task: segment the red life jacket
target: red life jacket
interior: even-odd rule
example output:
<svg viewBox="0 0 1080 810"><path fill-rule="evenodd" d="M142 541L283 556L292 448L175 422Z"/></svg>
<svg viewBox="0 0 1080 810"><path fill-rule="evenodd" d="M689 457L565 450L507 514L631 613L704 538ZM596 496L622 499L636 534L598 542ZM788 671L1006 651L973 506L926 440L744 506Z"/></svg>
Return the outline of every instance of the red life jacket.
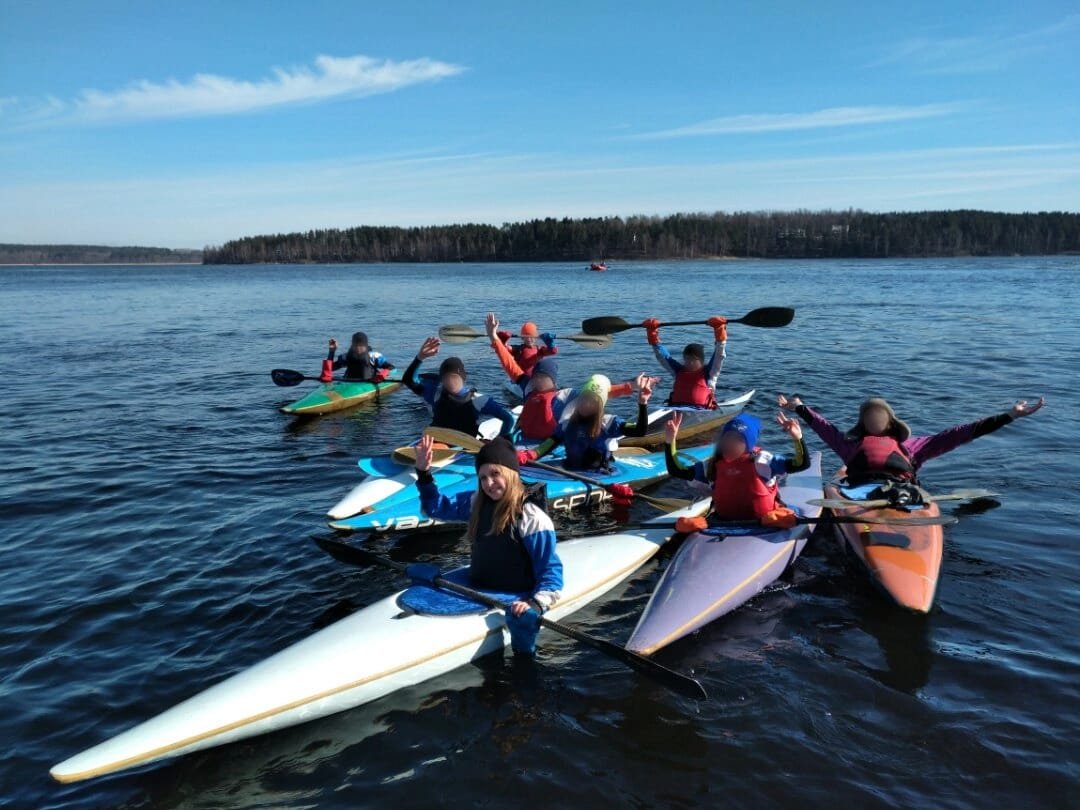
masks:
<svg viewBox="0 0 1080 810"><path fill-rule="evenodd" d="M863 436L853 456L847 461L847 476L850 483L857 483L884 479L903 480L912 480L915 476L915 469L908 454L901 443L891 436Z"/></svg>
<svg viewBox="0 0 1080 810"><path fill-rule="evenodd" d="M715 394L708 381L707 372L703 369L698 371L683 370L676 374L671 394L669 398L669 404L695 406L709 408L716 408Z"/></svg>
<svg viewBox="0 0 1080 810"><path fill-rule="evenodd" d="M524 439L535 441L542 441L551 437L556 431L558 423L553 410L552 404L559 391L554 389L546 392L533 392L524 401L518 421L518 426Z"/></svg>
<svg viewBox="0 0 1080 810"><path fill-rule="evenodd" d="M532 371L536 364L541 358L539 347L533 347L522 345L511 348L513 356L524 374L531 375Z"/></svg>
<svg viewBox="0 0 1080 810"><path fill-rule="evenodd" d="M752 453L747 453L730 463L719 457L715 460L712 502L714 514L719 520L750 520L760 518L775 508L777 504L778 487L775 483L771 485L758 474L755 461L758 448Z"/></svg>

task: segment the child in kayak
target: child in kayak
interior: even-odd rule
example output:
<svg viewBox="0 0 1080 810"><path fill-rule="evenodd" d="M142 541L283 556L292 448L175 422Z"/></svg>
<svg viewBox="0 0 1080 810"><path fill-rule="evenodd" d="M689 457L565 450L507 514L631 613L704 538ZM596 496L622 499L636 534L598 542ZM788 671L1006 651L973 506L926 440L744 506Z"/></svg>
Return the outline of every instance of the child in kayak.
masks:
<svg viewBox="0 0 1080 810"><path fill-rule="evenodd" d="M854 486L869 483L905 482L916 483L918 471L925 462L949 452L962 445L993 432L1017 419L1036 413L1046 403L1042 397L1033 405L1024 400L1016 402L1010 411L951 428L931 436L913 436L909 426L898 418L887 401L880 398L866 399L860 407L858 423L844 434L822 416L807 406L796 396L790 400L781 394L777 399L781 408L795 411L812 430L839 456L846 466L848 483Z"/></svg>
<svg viewBox="0 0 1080 810"><path fill-rule="evenodd" d="M520 331L521 345L510 346L509 341L513 337L511 333L498 330L498 322L492 312L487 315L488 336L492 338L494 348L496 341L508 351L524 375L531 375L535 366L541 359L559 354L554 344L555 335L550 333L540 333L536 324L530 321L523 324ZM494 320L494 329L491 325Z"/></svg>
<svg viewBox="0 0 1080 810"><path fill-rule="evenodd" d="M527 500L516 449L512 443L501 437L485 444L475 457L479 488L475 493L460 493L452 499L441 494L430 471L434 441L426 435L417 446L416 460L417 482L423 512L431 518L452 521L467 521L466 537L471 543L470 581L474 587L518 595L506 617L512 648L517 653L534 655L540 616L558 601L563 584L563 567L556 550L556 536L551 519L539 506ZM416 580L430 584L439 570L430 564L409 565L409 574Z"/></svg>
<svg viewBox="0 0 1080 810"><path fill-rule="evenodd" d="M674 406L687 406L713 409L717 407L714 391L726 354L726 317L714 316L707 321L713 329L715 344L712 356L706 365L704 345L697 343L688 344L683 351L682 362L675 360L661 342L659 334L660 321L652 317L643 322L648 340L660 365L674 376L673 388L667 404Z"/></svg>
<svg viewBox="0 0 1080 810"><path fill-rule="evenodd" d="M339 345L334 337L329 339L329 351L327 359L323 363L323 367L320 379L325 382L333 380L333 370L345 368L344 379L349 381L380 382L386 379L395 367L384 358L382 354L370 348L367 335L363 332L357 332L352 335L350 346L347 352L335 357Z"/></svg>
<svg viewBox="0 0 1080 810"><path fill-rule="evenodd" d="M502 421L500 435L511 436L514 426L514 416L503 405L467 386L467 374L461 358L449 357L440 364L438 375L416 375L422 362L438 354L440 345L439 338L429 337L424 343L403 376L403 383L427 403L432 412L432 426L456 430L471 436L478 436L480 420L484 416L494 417Z"/></svg>
<svg viewBox="0 0 1080 810"><path fill-rule="evenodd" d="M684 467L678 458L676 442L683 415L677 411L665 426L665 457L668 474L675 478L695 482L709 487L712 493L711 515L720 521L745 520L759 520L764 527L789 528L795 525L795 513L779 501L778 477L785 474L799 472L809 467L809 458L798 420L779 414L776 421L794 442L794 452L789 456L768 452L757 446L762 423L756 416L741 414L725 424L718 437L714 454L706 462L697 462L691 467ZM704 517L679 519L676 529L686 533L703 530L709 525Z"/></svg>
<svg viewBox="0 0 1080 810"><path fill-rule="evenodd" d="M557 388L558 362L552 355L541 358L533 367L531 373L526 373L505 343L497 337L499 322L494 313L489 313L487 319L487 329L492 345L506 374L521 392L522 410L518 420L518 429L522 439L528 442L541 442L553 436L566 411L568 405L578 397L578 391L571 388ZM609 398L627 396L633 393L635 385L641 387L642 379L612 385L608 394Z"/></svg>
<svg viewBox="0 0 1080 810"><path fill-rule="evenodd" d="M566 455L564 467L575 470L595 470L608 472L612 469L613 453L619 436L637 437L645 435L648 428L647 404L652 394L652 380L643 375L639 378L642 382L638 397L638 417L633 424L619 417L604 413L611 389L610 379L602 375L592 375L579 391L571 416L564 422L559 424L554 434L536 448L519 451L519 460L523 463L539 459L560 445L564 446Z"/></svg>

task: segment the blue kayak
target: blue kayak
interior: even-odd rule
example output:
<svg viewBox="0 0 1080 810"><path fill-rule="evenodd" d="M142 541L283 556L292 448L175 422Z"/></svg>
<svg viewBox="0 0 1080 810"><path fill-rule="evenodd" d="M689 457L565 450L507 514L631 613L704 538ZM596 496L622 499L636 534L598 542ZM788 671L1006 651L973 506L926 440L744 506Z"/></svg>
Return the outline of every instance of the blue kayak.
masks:
<svg viewBox="0 0 1080 810"><path fill-rule="evenodd" d="M406 531L429 528L443 523L423 515L416 486L411 486L399 493L389 502L380 502L376 510L330 522L330 527L342 531L369 531L373 532ZM607 491L542 469L526 467L522 469L522 478L527 485L542 483L546 484L548 513L565 512L588 505L601 503L612 498ZM578 471L606 485L625 484L638 488L658 482L668 477L663 452L627 455L615 459L612 473ZM477 490L476 470L470 464L467 471L445 467L433 473L442 495L449 497ZM680 450L680 456L692 461L704 461L713 453L711 445Z"/></svg>

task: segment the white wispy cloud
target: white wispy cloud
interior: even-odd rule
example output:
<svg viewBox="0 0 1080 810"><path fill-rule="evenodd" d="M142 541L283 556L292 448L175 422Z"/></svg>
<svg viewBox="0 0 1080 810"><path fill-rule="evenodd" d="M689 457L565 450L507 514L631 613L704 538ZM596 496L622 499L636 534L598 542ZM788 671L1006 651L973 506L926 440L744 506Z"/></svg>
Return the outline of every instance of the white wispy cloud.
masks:
<svg viewBox="0 0 1080 810"><path fill-rule="evenodd" d="M919 37L906 39L888 48L882 56L871 63L871 67L887 65L904 65L919 73L934 75L987 73L1006 69L1023 59L1062 45L1076 47L1076 40L1068 35L1080 32L1080 14L1070 14L1055 23L1020 33L992 32L960 37Z"/></svg>
<svg viewBox="0 0 1080 810"><path fill-rule="evenodd" d="M23 105L14 113L17 122L25 124L65 123L110 123L154 119L242 114L285 105L306 104L392 92L413 85L436 81L460 74L466 68L456 64L425 58L398 61L359 55L344 57L319 55L312 65L273 69L270 75L262 79L248 80L210 74L198 74L186 81L172 79L161 82L139 80L117 90L85 89L71 99L50 98Z"/></svg>
<svg viewBox="0 0 1080 810"><path fill-rule="evenodd" d="M711 135L723 135L863 126L945 116L955 114L971 106L971 102L953 102L906 106L861 106L837 107L802 113L743 114L716 118L685 126L628 136L636 140L652 140Z"/></svg>

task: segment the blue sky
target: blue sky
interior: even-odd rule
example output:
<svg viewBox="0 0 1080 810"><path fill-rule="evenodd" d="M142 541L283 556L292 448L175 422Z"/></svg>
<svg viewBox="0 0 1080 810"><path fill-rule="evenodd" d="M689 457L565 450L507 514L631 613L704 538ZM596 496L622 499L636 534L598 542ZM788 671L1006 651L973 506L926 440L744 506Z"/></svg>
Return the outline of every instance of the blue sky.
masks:
<svg viewBox="0 0 1080 810"><path fill-rule="evenodd" d="M182 2L0 2L0 241L109 243L197 247L248 234L367 224L501 222L531 217L833 207L884 210L971 207L1001 210L1080 210L1080 6L1068 2L740 3L549 2Z"/></svg>

